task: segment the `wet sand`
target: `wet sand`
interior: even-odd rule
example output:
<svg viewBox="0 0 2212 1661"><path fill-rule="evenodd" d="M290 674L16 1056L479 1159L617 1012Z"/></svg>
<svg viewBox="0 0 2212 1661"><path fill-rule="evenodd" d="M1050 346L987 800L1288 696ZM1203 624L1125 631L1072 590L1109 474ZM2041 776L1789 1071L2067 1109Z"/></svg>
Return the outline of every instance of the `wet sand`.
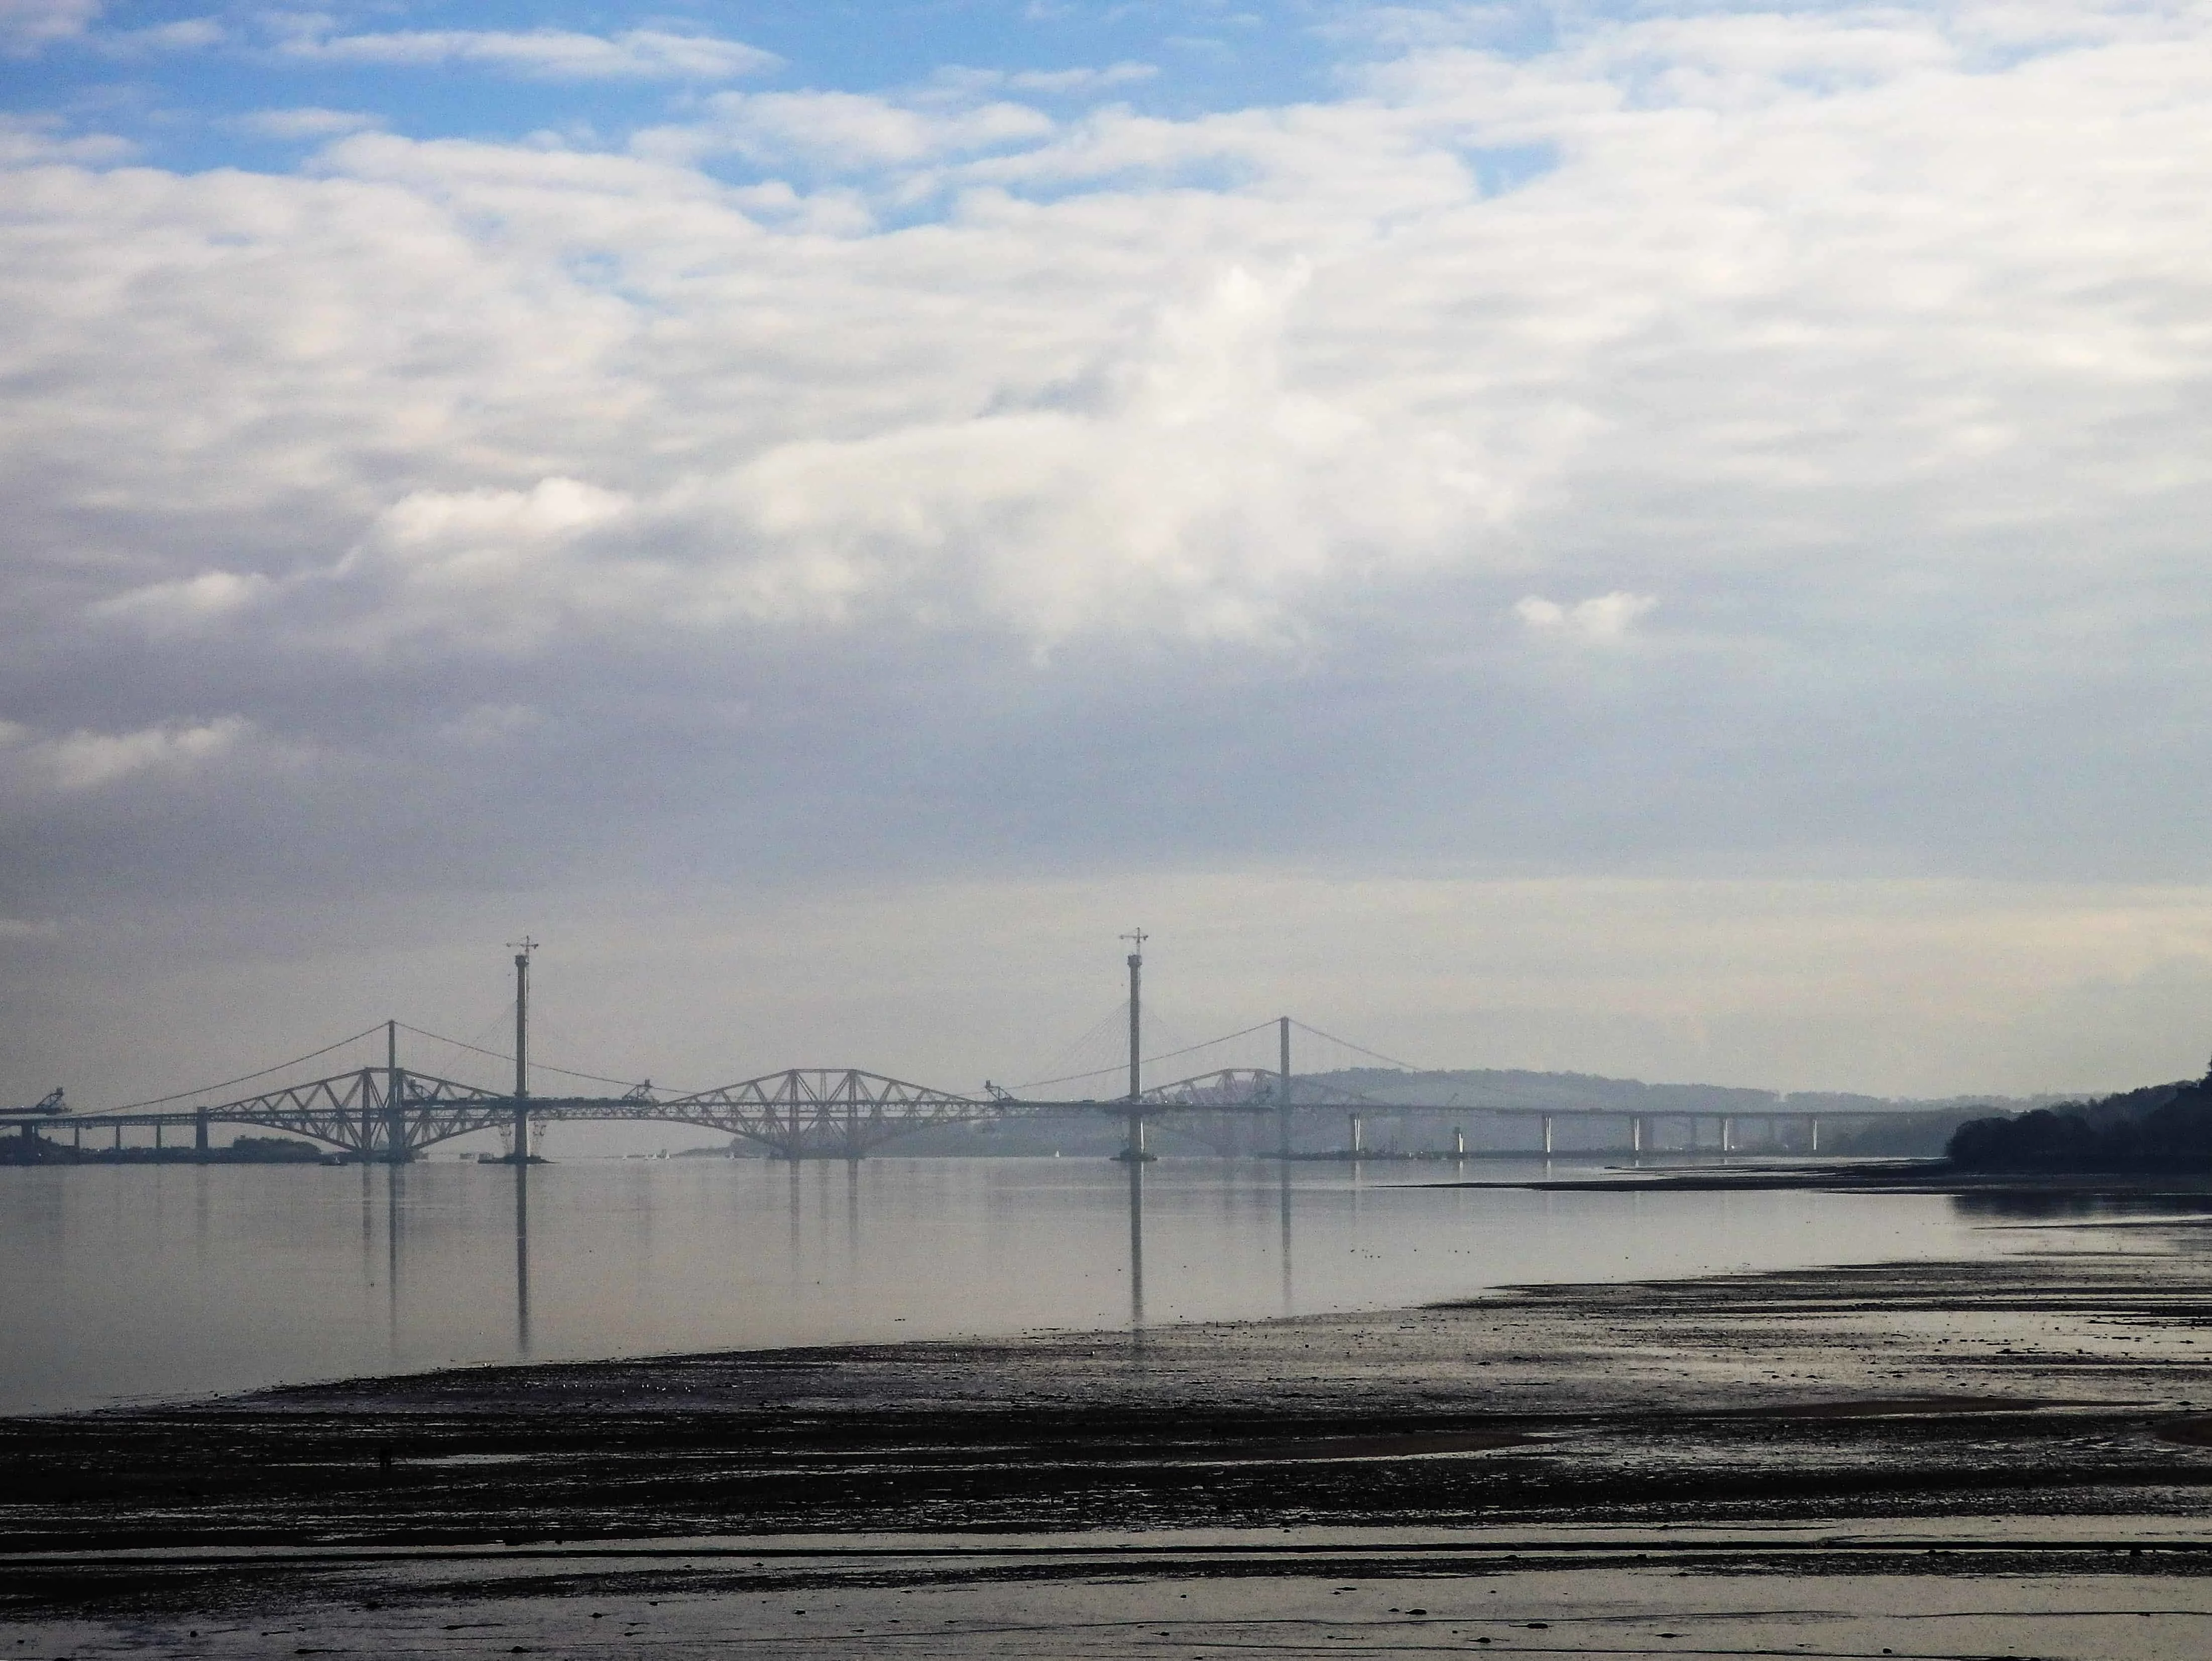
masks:
<svg viewBox="0 0 2212 1661"><path fill-rule="evenodd" d="M0 1422L0 1654L349 1653L1170 1654L1441 1650L1559 1653L2198 1655L2212 1640L2212 1239L2187 1216L2109 1232L2048 1228L2021 1256L1638 1284L1526 1288L1448 1308L975 1344L884 1346L462 1372L268 1392L206 1403Z"/></svg>

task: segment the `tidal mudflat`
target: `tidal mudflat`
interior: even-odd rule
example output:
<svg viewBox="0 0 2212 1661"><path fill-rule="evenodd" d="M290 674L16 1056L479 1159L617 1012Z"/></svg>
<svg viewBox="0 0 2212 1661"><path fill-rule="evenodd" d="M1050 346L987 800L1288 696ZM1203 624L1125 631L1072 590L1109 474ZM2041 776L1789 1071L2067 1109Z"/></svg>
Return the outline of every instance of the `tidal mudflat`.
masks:
<svg viewBox="0 0 2212 1661"><path fill-rule="evenodd" d="M2191 1215L2148 1216L2127 1227L2045 1226L2031 1250L1995 1260L1880 1264L1669 1281L1513 1289L1447 1307L997 1342L827 1348L622 1362L477 1369L261 1393L187 1406L0 1421L0 1635L9 1653L1129 1654L1410 1652L2201 1655L2212 1629L2212 1240Z"/></svg>

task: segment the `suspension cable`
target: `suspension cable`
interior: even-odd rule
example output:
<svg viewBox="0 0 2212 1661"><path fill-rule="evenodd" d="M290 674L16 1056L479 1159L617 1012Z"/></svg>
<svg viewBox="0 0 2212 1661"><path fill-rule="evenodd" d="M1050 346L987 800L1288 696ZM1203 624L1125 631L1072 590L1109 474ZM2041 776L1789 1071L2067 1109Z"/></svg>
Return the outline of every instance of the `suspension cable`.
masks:
<svg viewBox="0 0 2212 1661"><path fill-rule="evenodd" d="M107 1112L123 1112L205 1095L278 1073L312 1061L370 1037L381 1028L381 1023L375 1026L302 1056L219 1083L100 1110Z"/></svg>
<svg viewBox="0 0 2212 1661"><path fill-rule="evenodd" d="M477 1044L434 1033L403 1022L398 1024L400 1029L415 1036L509 1063L514 1060L513 1052L501 1052ZM534 1062L532 1068L568 1077L635 1088L638 1080L613 1078L565 1068L544 1062Z"/></svg>
<svg viewBox="0 0 2212 1661"><path fill-rule="evenodd" d="M1174 1058L1233 1041L1273 1026L1273 1020L1267 1020L1235 1032L1173 1050L1140 1057L1140 1066ZM1033 1080L1008 1087L1017 1091L1042 1086L1109 1075L1122 1070L1125 1062L1079 1073Z"/></svg>
<svg viewBox="0 0 2212 1661"><path fill-rule="evenodd" d="M1123 1020L1129 1005L1125 998L1083 1034L1064 1048L1049 1065L1062 1065ZM1029 1084L1009 1086L1018 1090L1038 1084L1065 1081L1068 1080L1091 1076L1091 1073L1078 1073L1031 1080ZM1111 1071L1111 1068L1094 1070L1099 1072Z"/></svg>
<svg viewBox="0 0 2212 1661"><path fill-rule="evenodd" d="M1375 1060L1382 1062L1393 1068L1406 1071L1419 1073L1431 1070L1335 1037L1292 1017L1292 1025L1304 1032Z"/></svg>

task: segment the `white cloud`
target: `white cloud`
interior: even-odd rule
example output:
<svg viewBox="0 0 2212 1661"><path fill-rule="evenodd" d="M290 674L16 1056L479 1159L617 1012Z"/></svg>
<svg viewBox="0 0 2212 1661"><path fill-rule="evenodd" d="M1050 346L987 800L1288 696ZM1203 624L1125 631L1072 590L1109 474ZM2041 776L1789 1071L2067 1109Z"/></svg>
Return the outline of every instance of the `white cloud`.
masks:
<svg viewBox="0 0 2212 1661"><path fill-rule="evenodd" d="M82 730L51 737L39 737L18 723L0 724L0 753L51 788L68 794L94 790L137 775L152 773L183 777L229 757L253 732L252 724L240 716L228 716L201 724L171 724L117 733Z"/></svg>
<svg viewBox="0 0 2212 1661"><path fill-rule="evenodd" d="M1001 70L957 66L941 70L932 78L933 86L957 94L970 95L1000 88L1050 95L1076 96L1094 94L1109 88L1140 83L1158 76L1158 66L1134 61L1123 61L1103 67L1078 67L1056 70Z"/></svg>
<svg viewBox="0 0 2212 1661"><path fill-rule="evenodd" d="M1654 597L1616 591L1567 605L1534 595L1522 598L1513 608L1514 613L1532 633L1559 637L1585 644L1606 644L1623 640L1634 623L1658 603Z"/></svg>
<svg viewBox="0 0 2212 1661"><path fill-rule="evenodd" d="M1361 414L1283 385L1279 349L1306 277L1297 271L1270 283L1234 267L1186 299L1161 307L1127 343L1084 368L1079 393L967 420L926 419L846 440L802 438L770 444L738 465L691 472L643 496L561 476L521 489L414 491L390 507L343 557L277 580L220 570L128 591L94 607L98 616L161 636L216 626L287 627L324 642L380 652L404 641L437 637L480 648L526 652L563 635L645 628L692 633L758 622L818 622L899 613L982 620L1042 644L1101 629L1144 628L1184 639L1282 636L1297 596L1350 559L1377 570L1444 559L1506 506L1476 454L1438 435L1380 429Z"/></svg>
<svg viewBox="0 0 2212 1661"><path fill-rule="evenodd" d="M167 52L187 52L215 46L228 39L222 23L210 16L175 21L137 29L104 31L88 37L88 43L109 56L124 58Z"/></svg>
<svg viewBox="0 0 2212 1661"><path fill-rule="evenodd" d="M126 140L109 134L60 134L54 122L36 119L10 119L0 116L0 168L42 164L71 163L94 167L111 164L127 159L135 153L135 147Z"/></svg>
<svg viewBox="0 0 2212 1661"><path fill-rule="evenodd" d="M95 618L131 624L155 636L188 632L246 610L270 589L270 581L261 575L209 571L188 578L149 585L99 601L89 610Z"/></svg>
<svg viewBox="0 0 2212 1661"><path fill-rule="evenodd" d="M234 125L260 136L284 141L319 140L374 129L383 124L374 114L312 106L260 110L237 119Z"/></svg>
<svg viewBox="0 0 2212 1661"><path fill-rule="evenodd" d="M54 42L82 37L103 10L102 0L0 0L0 56L30 56Z"/></svg>
<svg viewBox="0 0 2212 1661"><path fill-rule="evenodd" d="M278 50L288 58L321 62L405 67L474 66L554 81L646 79L721 81L763 72L781 62L775 54L720 36L636 28L606 37L548 27L526 31L465 30L409 31L344 35L304 29L283 40Z"/></svg>
<svg viewBox="0 0 2212 1661"><path fill-rule="evenodd" d="M941 158L1041 142L1055 130L1050 118L1026 106L1001 101L952 108L902 103L881 97L837 92L718 94L707 101L707 119L641 133L635 143L640 154L684 161L717 154L736 153L767 165L792 164L855 171L906 167Z"/></svg>

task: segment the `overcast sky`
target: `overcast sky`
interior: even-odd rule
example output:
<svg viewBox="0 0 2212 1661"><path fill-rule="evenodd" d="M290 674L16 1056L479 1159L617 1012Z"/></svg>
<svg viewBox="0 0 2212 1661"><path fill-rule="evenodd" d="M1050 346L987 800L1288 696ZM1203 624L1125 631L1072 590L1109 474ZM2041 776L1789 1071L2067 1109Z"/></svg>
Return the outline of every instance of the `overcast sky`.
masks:
<svg viewBox="0 0 2212 1661"><path fill-rule="evenodd" d="M1146 926L1161 1007L1194 1037L1285 1011L1412 1060L1904 1093L2114 1086L2201 1071L2212 1037L2206 557L2212 445L2212 11L2197 4L1475 5L868 0L868 3L173 5L0 0L0 1099L65 1085L87 1108L277 1060L387 1016L475 1037L507 1000L507 940L539 937L548 1055L703 1085L789 1065L854 1064L956 1086L1046 1064L1120 996L1120 930Z"/></svg>

